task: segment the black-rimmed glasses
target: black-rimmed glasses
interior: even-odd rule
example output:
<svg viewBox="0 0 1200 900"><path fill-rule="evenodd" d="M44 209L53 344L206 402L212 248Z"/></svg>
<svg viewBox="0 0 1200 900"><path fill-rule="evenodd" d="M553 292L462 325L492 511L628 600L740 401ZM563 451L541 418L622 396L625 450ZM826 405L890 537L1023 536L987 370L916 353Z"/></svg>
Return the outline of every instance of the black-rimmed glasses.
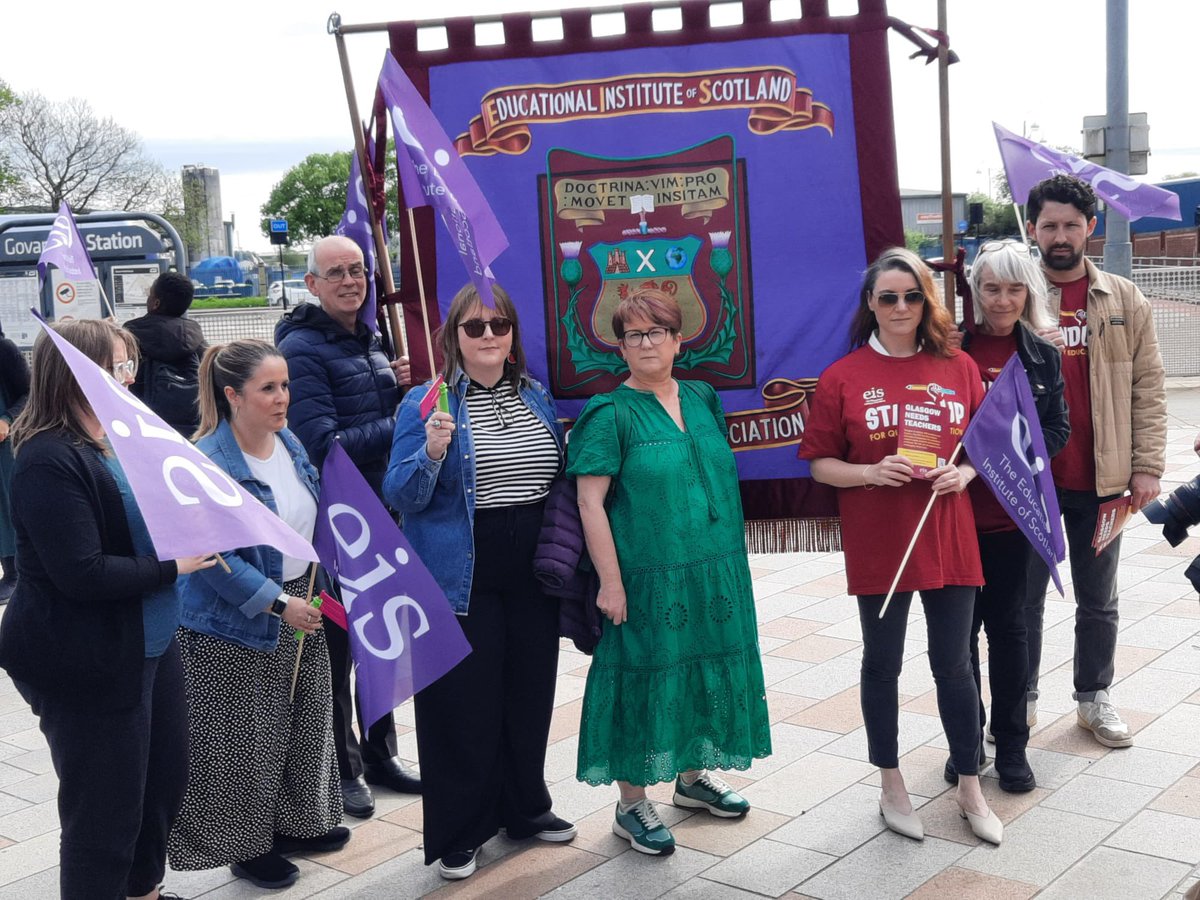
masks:
<svg viewBox="0 0 1200 900"><path fill-rule="evenodd" d="M644 340L649 340L650 345L655 346L663 344L671 330L665 327L654 327L644 332L640 331L625 331L620 340L628 348L635 349L641 346Z"/></svg>

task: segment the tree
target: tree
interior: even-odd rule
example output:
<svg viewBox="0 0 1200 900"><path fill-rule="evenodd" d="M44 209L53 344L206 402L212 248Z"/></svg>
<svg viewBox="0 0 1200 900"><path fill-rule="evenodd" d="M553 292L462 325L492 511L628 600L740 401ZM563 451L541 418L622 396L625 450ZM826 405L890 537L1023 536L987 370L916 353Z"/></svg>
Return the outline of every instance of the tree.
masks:
<svg viewBox="0 0 1200 900"><path fill-rule="evenodd" d="M287 171L275 186L260 210L262 214L261 227L263 235L270 236L269 223L272 217L287 218L289 227L289 239L295 243L305 243L333 233L345 209L347 184L350 172L351 151L340 151L332 153L313 153ZM394 197L396 190L396 162L394 148L389 148L386 165L388 197Z"/></svg>
<svg viewBox="0 0 1200 900"><path fill-rule="evenodd" d="M111 117L98 118L85 99L75 98L55 103L34 92L0 109L0 153L6 156L10 172L16 178L3 191L9 205L55 210L65 199L75 210L102 209L127 210L161 208L165 180L170 178L159 163L147 156L137 135L117 124Z"/></svg>
<svg viewBox="0 0 1200 900"><path fill-rule="evenodd" d="M11 170L11 164L4 151L3 142L0 140L0 198L4 195L6 189L16 182L16 177ZM5 120L5 110L18 102L17 98L4 81L0 80L0 128Z"/></svg>
<svg viewBox="0 0 1200 900"><path fill-rule="evenodd" d="M1015 233L1019 231L1016 214L1010 199L999 202L978 192L967 196L967 203L983 203L983 222L978 228L977 235L982 236L1002 236Z"/></svg>

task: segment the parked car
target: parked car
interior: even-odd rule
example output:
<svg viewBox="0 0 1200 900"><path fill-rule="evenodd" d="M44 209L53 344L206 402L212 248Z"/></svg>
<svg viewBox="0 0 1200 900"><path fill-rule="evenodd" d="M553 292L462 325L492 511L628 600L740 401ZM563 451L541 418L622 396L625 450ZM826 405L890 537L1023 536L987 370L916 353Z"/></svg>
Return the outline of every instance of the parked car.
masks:
<svg viewBox="0 0 1200 900"><path fill-rule="evenodd" d="M282 282L276 281L271 283L267 293L268 305L273 306L280 305L285 294L289 306L305 302L315 302L315 298L309 290L304 280L300 279L290 279Z"/></svg>

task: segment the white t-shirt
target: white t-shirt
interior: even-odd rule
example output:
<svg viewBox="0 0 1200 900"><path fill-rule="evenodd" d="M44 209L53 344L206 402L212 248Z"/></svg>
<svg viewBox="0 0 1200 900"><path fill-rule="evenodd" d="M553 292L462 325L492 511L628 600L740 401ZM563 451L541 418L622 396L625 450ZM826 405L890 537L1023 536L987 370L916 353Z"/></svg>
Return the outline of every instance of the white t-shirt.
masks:
<svg viewBox="0 0 1200 900"><path fill-rule="evenodd" d="M244 451L243 455L252 474L270 487L274 497L278 516L305 539L311 542L315 526L317 510L316 501L297 473L292 459L281 437L276 433L273 453L266 459L259 459ZM283 555L283 581L290 581L304 576L310 565L310 561Z"/></svg>

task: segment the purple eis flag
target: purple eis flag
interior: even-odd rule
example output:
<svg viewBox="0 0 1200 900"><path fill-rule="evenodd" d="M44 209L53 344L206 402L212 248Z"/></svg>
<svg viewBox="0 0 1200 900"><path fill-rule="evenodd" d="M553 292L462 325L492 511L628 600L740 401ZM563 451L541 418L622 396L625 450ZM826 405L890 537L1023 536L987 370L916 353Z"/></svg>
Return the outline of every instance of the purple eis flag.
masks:
<svg viewBox="0 0 1200 900"><path fill-rule="evenodd" d="M294 558L316 560L316 553L311 545L138 399L38 317L49 338L59 349L105 431L127 477L159 558L165 560L267 544Z"/></svg>
<svg viewBox="0 0 1200 900"><path fill-rule="evenodd" d="M407 206L431 205L436 208L481 298L490 307L495 305L491 290L492 276L489 266L508 245L508 241L491 208L451 141L428 105L391 54L387 50L378 83L390 111L395 138L400 181Z"/></svg>
<svg viewBox="0 0 1200 900"><path fill-rule="evenodd" d="M355 662L358 697L367 727L457 665L472 650L445 596L385 508L340 445L336 441L325 458L314 542L325 568L337 577L348 621L352 656Z"/></svg>
<svg viewBox="0 0 1200 900"><path fill-rule="evenodd" d="M45 280L47 264L52 264L59 268L69 280L76 281L96 280L97 276L68 204L63 200L54 222L44 243L37 265L40 277Z"/></svg>
<svg viewBox="0 0 1200 900"><path fill-rule="evenodd" d="M1153 217L1181 220L1179 195L1154 185L1142 183L1115 171L1021 137L992 122L1014 202L1025 203L1031 190L1038 182L1058 174L1072 175L1088 183L1099 197L1130 220Z"/></svg>
<svg viewBox="0 0 1200 900"><path fill-rule="evenodd" d="M983 402L973 416L963 437L963 447L981 479L988 485L1001 505L1047 564L1061 595L1063 590L1056 566L1065 560L1065 542L1050 463L1029 382L1018 357L1015 353L992 384Z"/></svg>
<svg viewBox="0 0 1200 900"><path fill-rule="evenodd" d="M373 332L378 332L375 275L375 253L374 238L358 153L352 151L345 211L335 230L335 234L350 238L361 250L368 275L367 292L365 300L357 317Z"/></svg>

